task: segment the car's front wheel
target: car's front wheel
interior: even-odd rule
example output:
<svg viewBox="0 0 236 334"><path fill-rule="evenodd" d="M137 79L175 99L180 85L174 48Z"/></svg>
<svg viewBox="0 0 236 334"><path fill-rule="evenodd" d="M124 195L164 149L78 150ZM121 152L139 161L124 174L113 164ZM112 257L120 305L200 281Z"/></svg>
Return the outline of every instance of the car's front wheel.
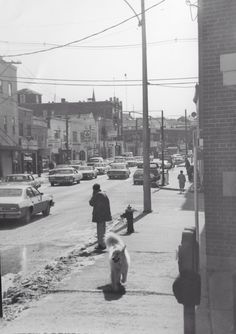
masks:
<svg viewBox="0 0 236 334"><path fill-rule="evenodd" d="M50 202L49 204L48 202L46 207L42 212L43 216L48 216L50 213Z"/></svg>
<svg viewBox="0 0 236 334"><path fill-rule="evenodd" d="M51 182L51 186L54 186L54 182Z"/></svg>

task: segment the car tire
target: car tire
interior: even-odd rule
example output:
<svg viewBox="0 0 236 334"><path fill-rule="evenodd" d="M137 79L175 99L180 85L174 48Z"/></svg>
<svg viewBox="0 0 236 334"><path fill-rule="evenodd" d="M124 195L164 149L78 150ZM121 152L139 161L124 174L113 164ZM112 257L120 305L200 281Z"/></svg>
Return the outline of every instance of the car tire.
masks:
<svg viewBox="0 0 236 334"><path fill-rule="evenodd" d="M32 217L30 208L28 208L25 213L25 214L22 219L22 222L27 224L30 223Z"/></svg>
<svg viewBox="0 0 236 334"><path fill-rule="evenodd" d="M47 203L47 205L45 209L45 210L42 211L43 216L48 216L50 213L50 203Z"/></svg>
<svg viewBox="0 0 236 334"><path fill-rule="evenodd" d="M51 186L54 186L54 182L51 182Z"/></svg>

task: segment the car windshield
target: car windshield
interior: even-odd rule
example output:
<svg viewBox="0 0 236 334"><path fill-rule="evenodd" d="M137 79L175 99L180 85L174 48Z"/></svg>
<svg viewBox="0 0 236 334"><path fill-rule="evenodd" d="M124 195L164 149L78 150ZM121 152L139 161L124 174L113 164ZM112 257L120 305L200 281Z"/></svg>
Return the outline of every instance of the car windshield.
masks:
<svg viewBox="0 0 236 334"><path fill-rule="evenodd" d="M98 167L105 167L105 164L101 163L97 163L93 166Z"/></svg>
<svg viewBox="0 0 236 334"><path fill-rule="evenodd" d="M126 169L125 165L121 164L111 164L111 168L114 169Z"/></svg>
<svg viewBox="0 0 236 334"><path fill-rule="evenodd" d="M72 174L73 172L73 170L71 169L57 169L59 170L55 170L54 174Z"/></svg>
<svg viewBox="0 0 236 334"><path fill-rule="evenodd" d="M151 163L153 164L150 164L150 168L153 168L151 169L156 168L159 166L155 163Z"/></svg>
<svg viewBox="0 0 236 334"><path fill-rule="evenodd" d="M0 197L20 197L22 194L23 189L22 191L22 189L12 188L3 188L1 189L0 187Z"/></svg>
<svg viewBox="0 0 236 334"><path fill-rule="evenodd" d="M83 170L93 170L93 167L91 166L82 166L78 169Z"/></svg>

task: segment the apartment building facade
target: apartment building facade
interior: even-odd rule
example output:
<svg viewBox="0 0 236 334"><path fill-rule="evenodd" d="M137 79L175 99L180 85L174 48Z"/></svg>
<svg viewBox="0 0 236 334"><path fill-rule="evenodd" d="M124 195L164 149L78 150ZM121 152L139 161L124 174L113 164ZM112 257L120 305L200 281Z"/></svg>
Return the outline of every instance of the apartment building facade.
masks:
<svg viewBox="0 0 236 334"><path fill-rule="evenodd" d="M17 169L18 162L20 149L19 142L18 119L17 91L17 68L10 62L6 62L0 56L0 177L7 174L12 172Z"/></svg>

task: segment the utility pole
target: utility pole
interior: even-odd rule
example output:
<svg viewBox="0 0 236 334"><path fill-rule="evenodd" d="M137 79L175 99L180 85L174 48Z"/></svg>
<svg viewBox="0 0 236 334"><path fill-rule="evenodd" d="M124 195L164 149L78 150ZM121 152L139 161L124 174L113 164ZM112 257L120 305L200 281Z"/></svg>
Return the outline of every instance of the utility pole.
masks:
<svg viewBox="0 0 236 334"><path fill-rule="evenodd" d="M135 123L135 155L138 155L138 118L136 118Z"/></svg>
<svg viewBox="0 0 236 334"><path fill-rule="evenodd" d="M163 109L161 112L161 142L162 158L162 186L166 185L165 184L165 180L164 167L164 120Z"/></svg>
<svg viewBox="0 0 236 334"><path fill-rule="evenodd" d="M187 158L188 152L188 134L187 130L188 132L187 127L187 111L185 108L185 154Z"/></svg>
<svg viewBox="0 0 236 334"><path fill-rule="evenodd" d="M66 116L66 162L68 162L69 158L69 118L67 114Z"/></svg>
<svg viewBox="0 0 236 334"><path fill-rule="evenodd" d="M143 99L143 157L144 169L143 192L143 198L144 208L143 212L148 213L152 211L151 206L151 200L150 177L150 147L149 128L148 105L148 90L147 67L147 63L146 40L146 32L145 13L145 9L144 0L141 0L141 17L142 39L142 77Z"/></svg>

